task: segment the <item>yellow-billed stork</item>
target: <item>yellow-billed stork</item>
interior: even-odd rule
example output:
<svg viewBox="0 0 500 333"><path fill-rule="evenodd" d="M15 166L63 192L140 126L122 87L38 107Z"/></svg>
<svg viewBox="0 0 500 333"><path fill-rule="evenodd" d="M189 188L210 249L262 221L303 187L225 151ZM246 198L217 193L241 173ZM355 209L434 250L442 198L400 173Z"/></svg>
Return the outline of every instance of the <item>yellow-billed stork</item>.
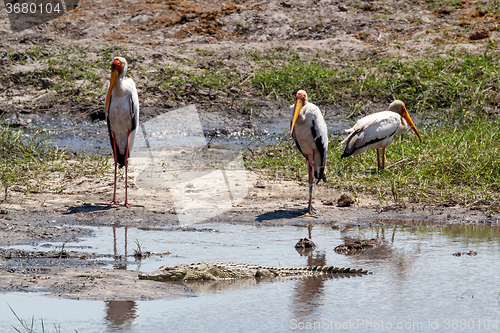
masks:
<svg viewBox="0 0 500 333"><path fill-rule="evenodd" d="M312 190L314 178L326 181L326 174L325 176L328 145L328 133L326 124L320 109L312 103L308 102L307 93L303 90L299 90L296 94L296 101L294 105L290 106L292 112L292 116L290 134L294 139L298 149L304 156L306 160L309 179L309 200L308 211L311 216L314 212L312 205Z"/></svg>
<svg viewBox="0 0 500 333"><path fill-rule="evenodd" d="M121 168L125 165L125 206L129 206L127 192L127 183L128 159L133 146L136 130L139 120L139 102L138 95L134 81L130 78L126 78L127 64L126 59L121 57L115 57L111 64L111 77L105 100L105 112L109 133L111 145L113 150L115 171L114 176L114 192L111 204L117 204L116 197L116 189L117 165Z"/></svg>
<svg viewBox="0 0 500 333"><path fill-rule="evenodd" d="M345 130L349 135L343 140L341 144L345 145L345 149L341 157L342 158L362 153L369 149L377 149L377 155L378 169L381 170L385 168L385 148L391 144L395 136L405 132L410 125L422 143L421 136L412 121L404 103L400 100L396 100L389 105L389 111L378 112L358 120L352 128ZM382 149L382 163L380 163L379 153L379 149Z"/></svg>

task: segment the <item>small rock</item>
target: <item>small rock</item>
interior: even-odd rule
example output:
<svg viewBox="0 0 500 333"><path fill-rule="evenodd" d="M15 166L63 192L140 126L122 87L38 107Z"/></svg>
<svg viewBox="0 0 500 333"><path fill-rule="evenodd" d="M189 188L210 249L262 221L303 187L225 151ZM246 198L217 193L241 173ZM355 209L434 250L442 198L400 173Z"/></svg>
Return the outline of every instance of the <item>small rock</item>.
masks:
<svg viewBox="0 0 500 333"><path fill-rule="evenodd" d="M186 23L188 20L186 15L182 15L178 23L179 24L181 25Z"/></svg>
<svg viewBox="0 0 500 333"><path fill-rule="evenodd" d="M461 251L454 253L453 252L453 256L458 256L456 257L463 256L464 252L459 252Z"/></svg>
<svg viewBox="0 0 500 333"><path fill-rule="evenodd" d="M435 10L434 13L440 15L449 15L453 10L453 8L451 7L443 7Z"/></svg>
<svg viewBox="0 0 500 333"><path fill-rule="evenodd" d="M266 184L263 181L259 180L258 180L255 185L255 188L266 188Z"/></svg>
<svg viewBox="0 0 500 333"><path fill-rule="evenodd" d="M377 9L378 8L373 5L369 3L366 3L362 8L363 10L368 11L376 11Z"/></svg>
<svg viewBox="0 0 500 333"><path fill-rule="evenodd" d="M478 253L474 251L471 251L467 252L467 255L472 256L476 256L477 254Z"/></svg>
<svg viewBox="0 0 500 333"><path fill-rule="evenodd" d="M40 80L41 84L43 89L47 89L54 85L55 84L55 80L51 78L43 78L41 79Z"/></svg>
<svg viewBox="0 0 500 333"><path fill-rule="evenodd" d="M334 251L339 254L345 254L343 255L359 253L363 251L368 248L371 249L375 248L383 244L384 242L383 240L376 238L370 239L358 239L353 241L349 241L334 248Z"/></svg>
<svg viewBox="0 0 500 333"><path fill-rule="evenodd" d="M484 28L481 29L475 30L469 37L470 40L479 40L491 37L489 31Z"/></svg>
<svg viewBox="0 0 500 333"><path fill-rule="evenodd" d="M313 241L306 238L302 238L304 239L300 239L295 246L295 248L301 249L310 248L315 248L316 246L314 242Z"/></svg>
<svg viewBox="0 0 500 333"><path fill-rule="evenodd" d="M339 5L338 6L339 11L343 12L347 12L348 10L349 9L345 6L341 4Z"/></svg>
<svg viewBox="0 0 500 333"><path fill-rule="evenodd" d="M33 99L33 102L36 104L34 105L39 105L43 106L52 105L53 101L53 97L52 93L45 93Z"/></svg>
<svg viewBox="0 0 500 333"><path fill-rule="evenodd" d="M349 207L355 203L354 199L350 197L350 196L346 194L342 194L338 200L337 202L337 206L340 207Z"/></svg>
<svg viewBox="0 0 500 333"><path fill-rule="evenodd" d="M18 65L11 68L11 76L15 78L25 76L29 74L37 71L37 67L34 65Z"/></svg>

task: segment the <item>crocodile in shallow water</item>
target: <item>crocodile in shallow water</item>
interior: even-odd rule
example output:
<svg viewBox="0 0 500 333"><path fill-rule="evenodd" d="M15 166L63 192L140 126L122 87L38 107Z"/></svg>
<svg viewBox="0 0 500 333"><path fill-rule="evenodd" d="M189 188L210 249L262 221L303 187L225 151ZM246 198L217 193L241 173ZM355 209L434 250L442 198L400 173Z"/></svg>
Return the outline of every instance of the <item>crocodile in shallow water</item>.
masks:
<svg viewBox="0 0 500 333"><path fill-rule="evenodd" d="M163 266L151 273L139 273L139 279L146 279L160 281L178 281L201 280L210 280L215 281L219 280L232 279L269 278L292 276L302 277L307 276L330 275L338 274L349 275L357 275L368 274L367 270L346 268L330 266L294 267L283 267L269 266L232 262L205 262L201 263L182 264L169 266Z"/></svg>

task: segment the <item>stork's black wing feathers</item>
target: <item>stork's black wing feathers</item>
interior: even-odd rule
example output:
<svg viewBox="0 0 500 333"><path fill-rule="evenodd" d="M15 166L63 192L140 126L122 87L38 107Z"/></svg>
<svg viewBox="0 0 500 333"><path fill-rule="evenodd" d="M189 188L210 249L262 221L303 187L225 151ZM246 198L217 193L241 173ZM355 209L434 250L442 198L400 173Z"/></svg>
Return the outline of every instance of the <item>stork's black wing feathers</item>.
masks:
<svg viewBox="0 0 500 333"><path fill-rule="evenodd" d="M138 105L135 105L132 96L131 96L129 100L130 106L130 111L132 122L131 132L132 132L137 128L138 122Z"/></svg>
<svg viewBox="0 0 500 333"><path fill-rule="evenodd" d="M111 124L108 116L107 121L107 123L110 140L110 142L113 152L114 157L119 166L119 168L123 168L121 167L125 166L125 154L120 154L118 150L116 148L113 136L113 133L111 129Z"/></svg>
<svg viewBox="0 0 500 333"><path fill-rule="evenodd" d="M315 123L313 119L312 123L311 130L313 137L315 140L316 147L318 151L321 158L321 163L319 169L319 173L315 172L314 175L317 180L318 178L318 184L320 180L322 180L326 181L325 167L326 165L327 149L328 147L326 142L326 145L324 139L321 135L317 136L317 133L315 127Z"/></svg>
<svg viewBox="0 0 500 333"><path fill-rule="evenodd" d="M351 140L353 140L353 138L357 137L357 135L362 129L354 132L349 135L346 142L345 149L342 155L341 154L341 158L345 158L351 156L355 151L355 150L359 148L360 147L354 147L354 146L349 149Z"/></svg>
<svg viewBox="0 0 500 333"><path fill-rule="evenodd" d="M350 149L347 148L351 145L350 144L351 140L356 140L357 138L357 134L363 130L361 129L350 134L348 138L346 143L346 147L342 155L341 154L341 158L349 157L350 156L357 150L367 146L384 140L389 137L394 136L397 130L397 127L396 130L389 135L385 137L380 138L376 138L372 140L367 142L361 146L354 146Z"/></svg>

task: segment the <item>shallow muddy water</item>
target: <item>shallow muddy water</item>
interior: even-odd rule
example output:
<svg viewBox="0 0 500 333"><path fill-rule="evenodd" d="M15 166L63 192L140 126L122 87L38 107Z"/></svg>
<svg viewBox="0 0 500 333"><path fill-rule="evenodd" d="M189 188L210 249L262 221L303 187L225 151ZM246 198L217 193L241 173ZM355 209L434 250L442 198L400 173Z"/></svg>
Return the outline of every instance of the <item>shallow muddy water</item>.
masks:
<svg viewBox="0 0 500 333"><path fill-rule="evenodd" d="M288 110L282 111L285 115L280 114L276 116L250 119L229 117L217 112L203 112L198 110L195 104L177 109L169 109L161 110L159 115L148 119L141 120L141 127L137 132L137 137L142 138L144 134L149 140L148 144L154 149L170 150L174 147L210 142L220 142L239 149L247 147L255 147L274 143L277 137L288 137L290 122ZM105 120L95 121L90 121L81 116L74 119L34 115L29 115L17 115L15 120L32 132L38 132L42 129L50 137L53 144L59 147L73 152L97 154L103 152L112 153L107 126ZM325 120L328 126L329 133L337 134L353 125L343 118L338 118L338 110L328 109ZM136 155L136 149L147 149L140 141L132 152L132 157ZM259 120L258 125L254 124L255 119Z"/></svg>
<svg viewBox="0 0 500 333"><path fill-rule="evenodd" d="M392 221L383 227L348 228L342 231L319 225L313 227L312 236L317 248L308 255L300 255L293 247L297 240L309 235L305 226L268 226L214 223L195 224L185 228L162 228L146 230L127 228L92 227L96 237L83 238L77 243L69 242L66 246L70 249L122 255L121 260L110 260L110 267L123 268L148 272L166 264L185 263L212 260L226 260L282 266L331 265L367 269L374 274L348 278L304 279L269 281L246 281L242 283L191 285L198 297L148 301L80 301L52 298L37 294L2 294L0 305L0 331L11 332L20 325L8 306L21 318L30 321L34 317L36 326L41 332L40 319L49 330L60 325L61 331L96 332L234 331L251 332L271 331L275 332L320 330L368 332L396 330L418 332L449 331L497 331L500 319L499 286L498 268L495 263L500 251L500 230L494 227L457 225L437 226L433 223ZM372 238L377 236L385 239L385 245L350 256L334 253L334 247L354 238ZM150 257L137 263L131 256L137 247L135 240L139 241L143 251L160 252L171 251L170 255ZM453 256L454 252L478 252L474 255ZM127 247L125 260L125 229Z"/></svg>

